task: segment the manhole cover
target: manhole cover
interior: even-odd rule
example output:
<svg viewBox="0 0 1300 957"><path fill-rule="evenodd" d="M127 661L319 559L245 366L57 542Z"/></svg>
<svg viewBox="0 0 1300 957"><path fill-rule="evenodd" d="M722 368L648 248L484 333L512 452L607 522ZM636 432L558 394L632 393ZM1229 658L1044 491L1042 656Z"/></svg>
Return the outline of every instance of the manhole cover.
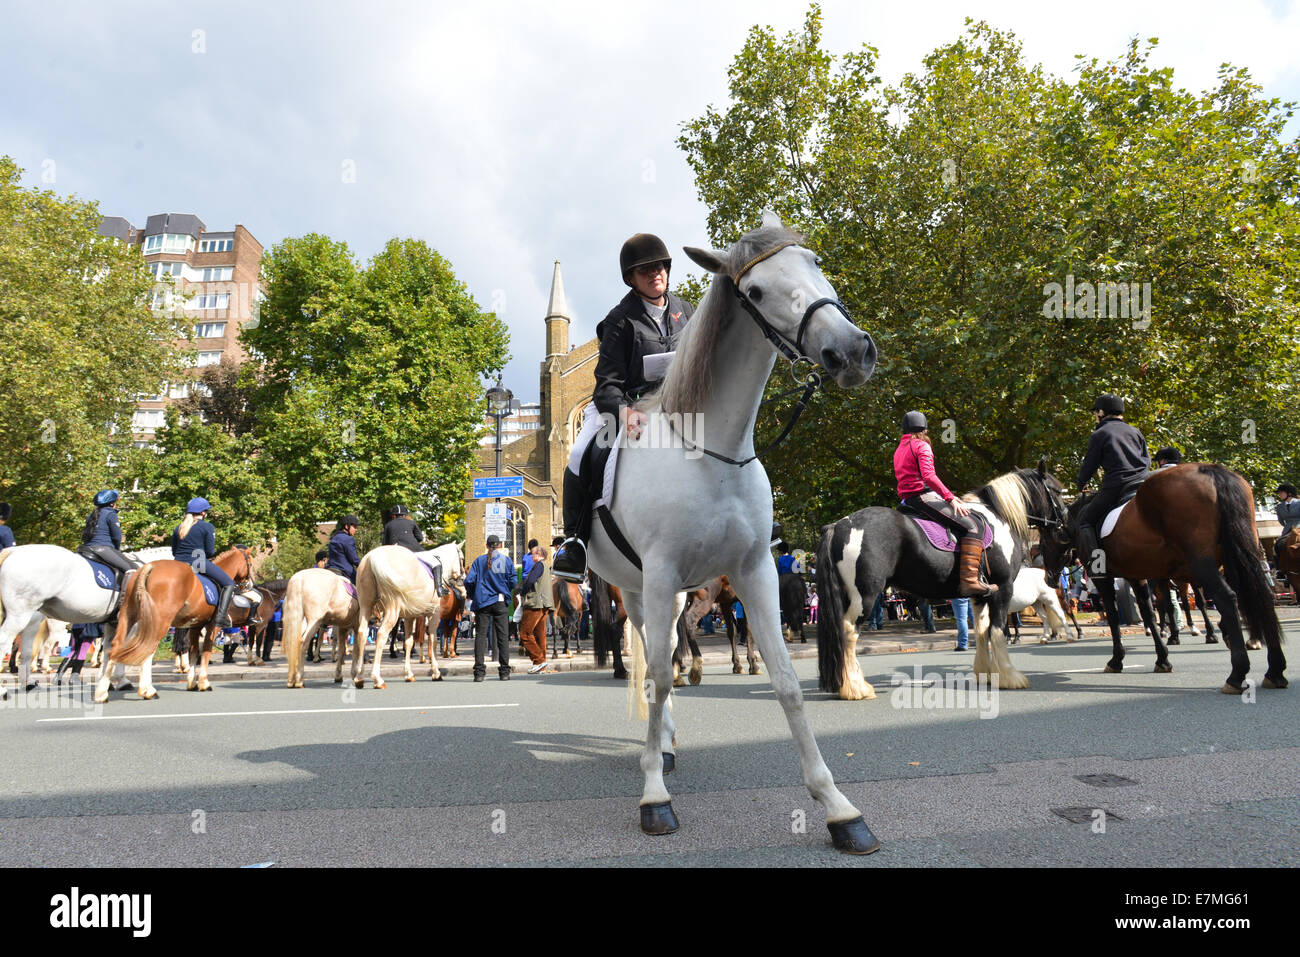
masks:
<svg viewBox="0 0 1300 957"><path fill-rule="evenodd" d="M1076 775L1075 779L1083 783L1097 787L1107 788L1137 785L1137 781L1118 775L1107 773L1096 774Z"/></svg>
<svg viewBox="0 0 1300 957"><path fill-rule="evenodd" d="M1073 823L1092 823L1096 818L1096 814L1099 810L1104 813L1106 820L1120 821L1124 819L1110 810L1088 807L1063 807L1061 808L1050 808L1051 812Z"/></svg>

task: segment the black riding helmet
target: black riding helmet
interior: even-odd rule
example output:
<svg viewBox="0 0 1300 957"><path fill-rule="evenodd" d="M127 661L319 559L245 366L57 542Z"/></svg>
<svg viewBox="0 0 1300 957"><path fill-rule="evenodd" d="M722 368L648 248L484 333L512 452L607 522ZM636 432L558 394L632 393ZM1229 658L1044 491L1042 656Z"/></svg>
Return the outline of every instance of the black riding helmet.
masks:
<svg viewBox="0 0 1300 957"><path fill-rule="evenodd" d="M905 434L912 433L918 433L927 429L928 425L926 418L923 413L914 410L905 414L902 421L901 431Z"/></svg>
<svg viewBox="0 0 1300 957"><path fill-rule="evenodd" d="M393 506L390 513L392 516L397 517L408 515L410 511L404 506L399 504Z"/></svg>
<svg viewBox="0 0 1300 957"><path fill-rule="evenodd" d="M660 262L665 262L670 272L672 261L666 246L659 237L648 233L638 233L626 240L620 251L620 270L626 284L630 286L633 284L628 280L628 274L639 266Z"/></svg>
<svg viewBox="0 0 1300 957"><path fill-rule="evenodd" d="M1100 412L1104 415L1120 415L1124 414L1124 401L1119 397L1110 393L1099 396L1091 410Z"/></svg>
<svg viewBox="0 0 1300 957"><path fill-rule="evenodd" d="M1182 454L1176 449L1172 447L1163 447L1156 452L1154 457L1156 461L1160 461L1177 464L1182 462Z"/></svg>
<svg viewBox="0 0 1300 957"><path fill-rule="evenodd" d="M8 521L12 513L12 508L10 504L6 502L0 502L0 520Z"/></svg>
<svg viewBox="0 0 1300 957"><path fill-rule="evenodd" d="M339 527L342 528L350 525L359 527L361 523L360 518L354 514L349 514L342 517L339 522Z"/></svg>
<svg viewBox="0 0 1300 957"><path fill-rule="evenodd" d="M1291 483L1281 483L1274 492L1284 492L1292 496L1296 496L1298 493L1295 485Z"/></svg>

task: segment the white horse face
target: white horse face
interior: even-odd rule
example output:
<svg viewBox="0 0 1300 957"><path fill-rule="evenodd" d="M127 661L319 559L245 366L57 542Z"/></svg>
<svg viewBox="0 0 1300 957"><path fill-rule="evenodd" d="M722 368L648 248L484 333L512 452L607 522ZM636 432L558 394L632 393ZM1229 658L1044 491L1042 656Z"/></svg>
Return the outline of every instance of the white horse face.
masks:
<svg viewBox="0 0 1300 957"><path fill-rule="evenodd" d="M801 246L787 246L750 267L740 278L739 288L773 328L792 345L799 342L802 325L802 354L822 366L843 389L863 385L873 373L878 351L870 335L855 325L834 304L824 303L803 323L809 306L822 299L838 300L837 294L820 269L820 261L811 250ZM687 247L686 251L693 260L716 274L722 272L726 254ZM762 226L784 228L775 214L765 210Z"/></svg>

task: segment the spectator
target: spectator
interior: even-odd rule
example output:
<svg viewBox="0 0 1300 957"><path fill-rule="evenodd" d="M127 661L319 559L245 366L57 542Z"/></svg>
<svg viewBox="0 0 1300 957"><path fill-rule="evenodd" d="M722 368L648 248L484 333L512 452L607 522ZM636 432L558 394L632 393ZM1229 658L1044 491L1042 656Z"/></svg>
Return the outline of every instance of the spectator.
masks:
<svg viewBox="0 0 1300 957"><path fill-rule="evenodd" d="M528 674L546 673L547 629L548 611L554 608L551 573L545 561L549 556L548 550L535 544L530 554L529 573L519 587L517 594L520 606L523 610L519 632L521 642L532 663Z"/></svg>
<svg viewBox="0 0 1300 957"><path fill-rule="evenodd" d="M742 603L738 600L733 603L732 610L736 620L738 633L738 644L747 645L747 640L748 630Z"/></svg>
<svg viewBox="0 0 1300 957"><path fill-rule="evenodd" d="M473 672L475 682L483 681L486 673L484 655L490 647L496 652L499 680L509 680L511 670L509 664L508 623L509 618L508 599L515 587L515 568L508 555L499 550L500 538L494 534L486 538L487 552L475 559L465 579L466 590L473 599L476 617L475 632L475 662Z"/></svg>
<svg viewBox="0 0 1300 957"><path fill-rule="evenodd" d="M959 597L951 599L951 605L957 624L957 640L956 651L967 651L970 645L969 628L974 626L972 607L969 597Z"/></svg>

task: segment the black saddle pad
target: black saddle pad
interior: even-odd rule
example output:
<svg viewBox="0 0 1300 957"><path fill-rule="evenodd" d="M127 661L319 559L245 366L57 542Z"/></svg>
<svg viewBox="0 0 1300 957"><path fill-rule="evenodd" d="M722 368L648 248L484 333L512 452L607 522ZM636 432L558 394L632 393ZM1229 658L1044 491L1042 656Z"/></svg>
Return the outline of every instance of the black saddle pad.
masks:
<svg viewBox="0 0 1300 957"><path fill-rule="evenodd" d="M603 446L594 438L589 444L582 458L580 465L579 477L588 493L588 501L594 503L600 498L603 490L603 476L613 447Z"/></svg>

